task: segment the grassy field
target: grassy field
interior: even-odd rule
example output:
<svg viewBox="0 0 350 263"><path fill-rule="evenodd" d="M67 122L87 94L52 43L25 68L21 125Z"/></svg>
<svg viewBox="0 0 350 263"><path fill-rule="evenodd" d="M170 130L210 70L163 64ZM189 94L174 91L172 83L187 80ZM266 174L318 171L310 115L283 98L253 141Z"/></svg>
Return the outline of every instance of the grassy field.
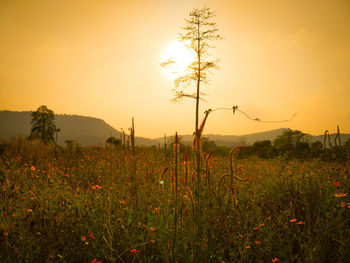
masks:
<svg viewBox="0 0 350 263"><path fill-rule="evenodd" d="M155 148L136 148L135 156L126 149L108 149L100 147L68 149L48 147L36 141L16 140L6 146L0 157L0 212L0 262L107 262L314 262L350 262L350 199L349 162L333 162L273 159L269 160L252 159L238 160L233 157L232 172L228 156L203 155L203 172L198 193L192 155L179 153L177 165L175 156L169 156L166 160L162 151ZM232 180L232 174L249 179L245 181Z"/></svg>

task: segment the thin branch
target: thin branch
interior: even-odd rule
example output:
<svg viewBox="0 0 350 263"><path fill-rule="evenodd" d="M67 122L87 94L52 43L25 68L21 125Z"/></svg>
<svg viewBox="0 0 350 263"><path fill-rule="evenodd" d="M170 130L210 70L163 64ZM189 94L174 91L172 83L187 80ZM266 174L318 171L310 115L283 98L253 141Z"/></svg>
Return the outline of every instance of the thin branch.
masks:
<svg viewBox="0 0 350 263"><path fill-rule="evenodd" d="M220 110L228 110L233 111L233 115L237 111L243 114L244 116L253 121L256 121L266 123L275 123L288 122L292 120L297 114L298 113L294 113L291 117L290 119L282 120L262 120L259 118L253 118L243 111L238 109L238 106L234 106L231 108L218 108L210 111L212 112Z"/></svg>

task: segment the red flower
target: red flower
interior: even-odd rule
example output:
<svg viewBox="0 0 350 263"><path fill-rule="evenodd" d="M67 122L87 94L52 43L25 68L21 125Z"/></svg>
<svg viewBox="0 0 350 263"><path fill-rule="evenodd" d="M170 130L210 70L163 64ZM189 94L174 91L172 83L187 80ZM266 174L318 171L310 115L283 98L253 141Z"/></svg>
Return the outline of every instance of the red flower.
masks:
<svg viewBox="0 0 350 263"><path fill-rule="evenodd" d="M94 259L90 262L93 263L102 263L103 261L104 260L97 261L97 259Z"/></svg>
<svg viewBox="0 0 350 263"><path fill-rule="evenodd" d="M299 221L297 224L299 225L304 224L305 224L305 222Z"/></svg>
<svg viewBox="0 0 350 263"><path fill-rule="evenodd" d="M242 149L247 147L243 145L242 145L240 146L235 146L235 149Z"/></svg>
<svg viewBox="0 0 350 263"><path fill-rule="evenodd" d="M338 181L336 182L334 182L333 185L336 186L340 186L340 182Z"/></svg>
<svg viewBox="0 0 350 263"><path fill-rule="evenodd" d="M133 249L129 251L132 253L137 253L141 251L139 250Z"/></svg>

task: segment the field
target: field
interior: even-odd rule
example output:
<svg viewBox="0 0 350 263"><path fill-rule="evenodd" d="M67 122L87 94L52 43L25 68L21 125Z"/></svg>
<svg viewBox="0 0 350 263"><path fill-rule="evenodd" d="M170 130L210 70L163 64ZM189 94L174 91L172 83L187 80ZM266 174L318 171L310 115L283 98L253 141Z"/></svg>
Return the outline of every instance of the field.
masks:
<svg viewBox="0 0 350 263"><path fill-rule="evenodd" d="M203 154L203 173L198 184L191 155L176 151L165 159L162 149L136 147L134 156L131 149L98 147L82 148L51 148L39 142L19 139L8 144L0 156L1 210L0 231L0 262L111 262L310 262L350 262L350 200L349 162L327 162L319 160L287 160L279 159L263 160L256 158L236 159L233 151L231 167L230 156L220 156L215 153ZM245 181L237 180L233 175L249 179Z"/></svg>

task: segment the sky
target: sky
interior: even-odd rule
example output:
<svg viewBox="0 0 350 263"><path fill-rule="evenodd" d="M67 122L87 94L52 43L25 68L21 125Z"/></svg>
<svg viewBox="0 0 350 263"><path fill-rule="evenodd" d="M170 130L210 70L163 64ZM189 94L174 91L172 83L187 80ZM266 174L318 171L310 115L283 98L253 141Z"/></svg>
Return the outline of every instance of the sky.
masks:
<svg viewBox="0 0 350 263"><path fill-rule="evenodd" d="M194 8L209 7L217 13L213 19L223 39L215 42L210 52L213 59L219 59L219 69L212 75L210 84L201 88L207 94L206 101L200 104L200 113L208 109L236 107L254 117L263 120L285 120L298 113L292 121L285 123L264 123L252 121L238 112L233 115L231 111L216 111L209 115L204 133L231 135L241 135L286 127L315 135L323 134L326 129L334 133L338 124L342 133L350 133L350 0L323 1L303 0L133 0L98 1L56 0L30 1L0 0L0 110L33 111L43 104L58 114L73 114L101 118L118 130L130 127L134 116L136 136L152 138L161 137L165 134L192 134L194 130L195 112L195 100L186 99L181 103L171 103L173 80L159 64L175 43L189 13Z"/></svg>

